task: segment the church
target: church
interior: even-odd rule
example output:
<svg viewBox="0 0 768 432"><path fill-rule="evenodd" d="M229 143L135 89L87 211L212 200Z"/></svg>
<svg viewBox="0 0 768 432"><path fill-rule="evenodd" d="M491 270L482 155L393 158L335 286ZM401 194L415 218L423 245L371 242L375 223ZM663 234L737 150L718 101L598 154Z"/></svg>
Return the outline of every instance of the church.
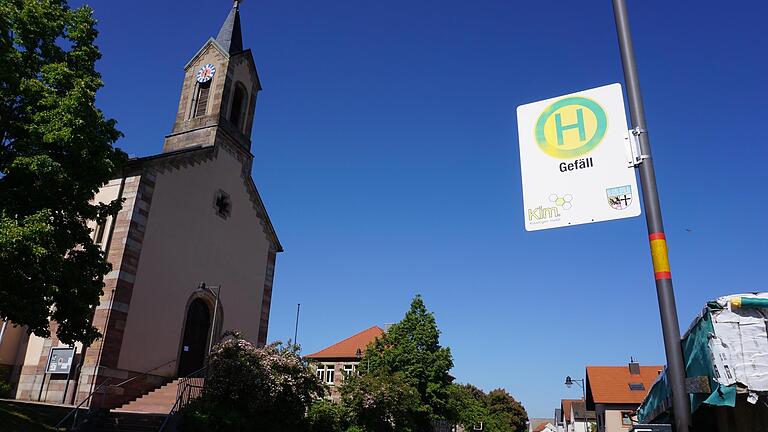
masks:
<svg viewBox="0 0 768 432"><path fill-rule="evenodd" d="M236 0L217 36L208 40L184 67L184 78L175 122L159 154L130 160L121 175L99 189L95 201L124 200L121 212L101 225L93 224L93 241L104 249L113 270L105 277L103 294L92 320L103 336L90 346L66 347L55 338L45 339L27 334L24 328L7 325L0 337L0 364L9 368L15 399L77 404L98 390L88 404L113 409L178 377L184 377L202 368L210 349L224 330L240 330L248 340L263 346L267 339L276 255L283 250L251 174L253 160L251 134L256 103L261 86L251 50L243 47L239 6Z"/></svg>

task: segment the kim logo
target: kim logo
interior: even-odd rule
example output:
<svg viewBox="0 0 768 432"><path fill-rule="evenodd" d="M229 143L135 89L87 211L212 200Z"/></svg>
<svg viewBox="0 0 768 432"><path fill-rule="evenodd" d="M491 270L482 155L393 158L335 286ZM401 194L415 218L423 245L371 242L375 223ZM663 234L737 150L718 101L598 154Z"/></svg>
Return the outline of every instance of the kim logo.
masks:
<svg viewBox="0 0 768 432"><path fill-rule="evenodd" d="M629 207L632 201L632 189L630 185L620 187L610 188L606 190L608 203L613 209L620 210L627 209L625 208Z"/></svg>
<svg viewBox="0 0 768 432"><path fill-rule="evenodd" d="M573 196L570 194L566 194L562 197L557 194L551 194L549 197L549 201L562 208L565 210L570 210L572 207Z"/></svg>

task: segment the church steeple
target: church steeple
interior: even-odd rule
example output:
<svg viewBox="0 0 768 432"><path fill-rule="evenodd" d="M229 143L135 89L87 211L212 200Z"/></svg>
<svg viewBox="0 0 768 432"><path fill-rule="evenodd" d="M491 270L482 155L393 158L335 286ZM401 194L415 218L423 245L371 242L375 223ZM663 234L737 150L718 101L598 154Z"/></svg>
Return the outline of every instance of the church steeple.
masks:
<svg viewBox="0 0 768 432"><path fill-rule="evenodd" d="M230 12L220 30L215 40L231 55L242 51L243 49L240 19L239 8L240 1L236 0Z"/></svg>
<svg viewBox="0 0 768 432"><path fill-rule="evenodd" d="M210 38L185 67L185 76L178 110L172 133L166 137L163 149L164 153L190 147L229 144L250 153L250 138L257 93L262 90L251 51L243 48L239 6L240 1L235 1L216 38Z"/></svg>

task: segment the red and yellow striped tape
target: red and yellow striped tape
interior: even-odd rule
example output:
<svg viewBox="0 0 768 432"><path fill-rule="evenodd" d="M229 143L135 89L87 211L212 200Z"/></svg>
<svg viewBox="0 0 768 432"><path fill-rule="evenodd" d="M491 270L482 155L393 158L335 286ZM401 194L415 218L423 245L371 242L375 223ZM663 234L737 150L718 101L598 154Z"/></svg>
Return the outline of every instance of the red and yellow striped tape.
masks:
<svg viewBox="0 0 768 432"><path fill-rule="evenodd" d="M671 279L670 264L669 264L667 243L666 238L664 233L654 233L649 236L654 271L656 279Z"/></svg>

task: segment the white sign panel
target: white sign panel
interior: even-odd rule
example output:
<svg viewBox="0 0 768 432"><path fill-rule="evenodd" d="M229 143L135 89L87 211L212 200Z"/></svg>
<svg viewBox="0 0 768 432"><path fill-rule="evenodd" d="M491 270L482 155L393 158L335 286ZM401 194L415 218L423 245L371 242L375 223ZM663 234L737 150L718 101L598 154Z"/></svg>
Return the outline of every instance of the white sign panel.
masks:
<svg viewBox="0 0 768 432"><path fill-rule="evenodd" d="M64 373L68 374L70 371L75 353L75 348L71 347L57 347L55 348L51 348L49 355L46 371L46 373Z"/></svg>
<svg viewBox="0 0 768 432"><path fill-rule="evenodd" d="M627 159L628 131L621 84L612 84L606 86L519 106L517 112L524 208L525 228L530 231L631 217L640 215L640 203L634 168L629 167Z"/></svg>

